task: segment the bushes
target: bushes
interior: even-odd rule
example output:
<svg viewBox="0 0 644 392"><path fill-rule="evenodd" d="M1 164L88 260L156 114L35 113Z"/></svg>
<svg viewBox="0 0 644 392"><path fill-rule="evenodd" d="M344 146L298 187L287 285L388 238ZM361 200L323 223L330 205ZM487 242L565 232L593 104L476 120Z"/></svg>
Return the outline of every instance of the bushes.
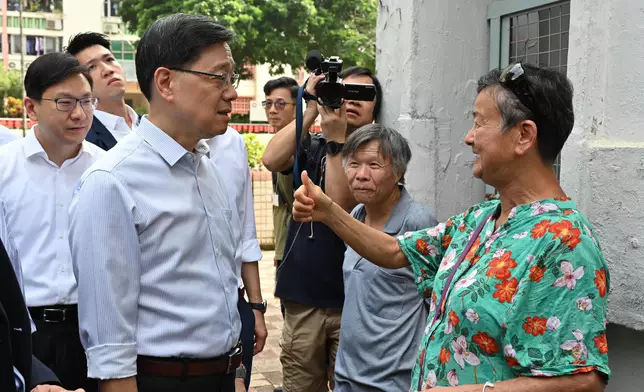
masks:
<svg viewBox="0 0 644 392"><path fill-rule="evenodd" d="M251 169L258 169L262 167L261 160L265 147L258 139L256 135L250 134L242 134L246 147L248 154L248 162Z"/></svg>

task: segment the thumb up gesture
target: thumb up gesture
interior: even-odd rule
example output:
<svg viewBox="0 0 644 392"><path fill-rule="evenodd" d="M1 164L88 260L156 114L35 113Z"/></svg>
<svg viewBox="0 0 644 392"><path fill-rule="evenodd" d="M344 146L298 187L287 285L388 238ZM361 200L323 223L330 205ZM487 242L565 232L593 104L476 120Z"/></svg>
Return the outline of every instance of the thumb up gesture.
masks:
<svg viewBox="0 0 644 392"><path fill-rule="evenodd" d="M330 209L333 203L331 199L322 191L320 187L315 185L309 177L307 172L303 171L301 176L302 184L297 190L294 195L293 214L294 221L304 222L317 221L323 221Z"/></svg>

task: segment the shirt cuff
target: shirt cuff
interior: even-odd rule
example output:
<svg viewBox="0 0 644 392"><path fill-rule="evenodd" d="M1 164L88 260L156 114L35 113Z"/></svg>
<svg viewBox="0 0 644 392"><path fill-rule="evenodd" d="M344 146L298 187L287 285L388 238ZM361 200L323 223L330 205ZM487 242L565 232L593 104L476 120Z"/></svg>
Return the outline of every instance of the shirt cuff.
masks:
<svg viewBox="0 0 644 392"><path fill-rule="evenodd" d="M242 246L242 250L241 257L243 263L256 262L262 259L262 255L258 240L253 238L252 240L248 240L243 242Z"/></svg>
<svg viewBox="0 0 644 392"><path fill-rule="evenodd" d="M136 344L112 344L97 346L91 348L87 350L88 378L94 378L102 380L119 379L135 376L137 373L136 359L137 361L137 351Z"/></svg>

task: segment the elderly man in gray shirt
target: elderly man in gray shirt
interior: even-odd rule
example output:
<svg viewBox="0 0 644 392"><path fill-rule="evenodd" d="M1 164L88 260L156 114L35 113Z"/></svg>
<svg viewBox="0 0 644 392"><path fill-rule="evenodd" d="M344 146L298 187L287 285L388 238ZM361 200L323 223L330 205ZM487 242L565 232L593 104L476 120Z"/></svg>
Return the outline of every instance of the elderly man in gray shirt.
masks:
<svg viewBox="0 0 644 392"><path fill-rule="evenodd" d="M391 270L379 267L365 260L352 249L347 247L343 268L345 288L345 299L341 322L340 340L335 367L335 392L352 391L405 391L409 389L412 370L428 313L428 309L422 297L418 296L413 274L410 267ZM343 163L352 194L360 204L353 210L352 215L357 219L372 227L394 236L436 225L435 217L422 205L414 201L404 187L404 174L412 155L407 140L395 130L376 124L371 124L358 129L348 139L343 150Z"/></svg>

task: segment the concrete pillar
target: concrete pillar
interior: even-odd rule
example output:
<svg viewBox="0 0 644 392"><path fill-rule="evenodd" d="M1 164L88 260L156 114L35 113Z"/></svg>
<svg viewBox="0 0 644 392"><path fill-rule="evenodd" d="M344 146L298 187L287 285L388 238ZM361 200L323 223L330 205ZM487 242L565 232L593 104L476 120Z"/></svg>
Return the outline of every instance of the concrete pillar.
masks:
<svg viewBox="0 0 644 392"><path fill-rule="evenodd" d="M377 75L383 84L384 96L380 122L399 130L410 142L413 155L406 177L408 188L415 199L433 208L440 220L461 212L470 206L484 199L484 184L472 177L473 154L463 140L466 133L472 126L472 107L476 94L476 80L488 71L489 31L486 17L489 0L474 1L462 0L381 0L377 28Z"/></svg>
<svg viewBox="0 0 644 392"><path fill-rule="evenodd" d="M593 225L609 264L612 290L609 299L609 321L625 327L610 326L608 333L610 364L614 374L607 391L641 391L641 371L636 374L629 362L637 356L637 363L644 363L642 353L634 354L634 342L644 342L644 298L642 284L644 277L644 210L642 206L644 194L644 47L641 43L644 36L644 5L641 0L572 0L568 74L575 87L574 101L576 120L573 132L562 154L561 182L565 190L574 198Z"/></svg>

